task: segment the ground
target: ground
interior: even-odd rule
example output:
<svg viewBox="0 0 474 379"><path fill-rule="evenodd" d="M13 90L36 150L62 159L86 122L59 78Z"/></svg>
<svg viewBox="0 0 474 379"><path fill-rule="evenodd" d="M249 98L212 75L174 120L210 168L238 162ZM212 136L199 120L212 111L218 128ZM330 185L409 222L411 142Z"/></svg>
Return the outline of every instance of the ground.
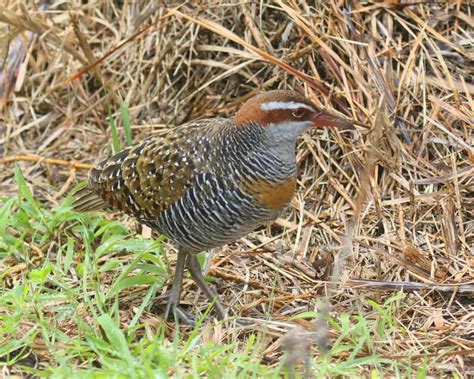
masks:
<svg viewBox="0 0 474 379"><path fill-rule="evenodd" d="M255 2L156 3L108 1L38 3L25 5L9 0L0 12L0 365L3 376L86 377L382 377L468 377L474 375L474 217L473 58L472 6L465 1L431 3L402 1ZM249 325L217 321L208 302L189 277L184 282L183 305L200 320L194 328L163 320L162 315L176 257L172 243L120 213L79 213L72 211L70 191L87 176L87 169L115 151L160 129L203 117L231 117L245 100L260 90L292 89L306 94L313 102L355 122L356 132L313 131L298 142L298 193L279 221L214 252L207 276L235 317L248 321Z"/></svg>

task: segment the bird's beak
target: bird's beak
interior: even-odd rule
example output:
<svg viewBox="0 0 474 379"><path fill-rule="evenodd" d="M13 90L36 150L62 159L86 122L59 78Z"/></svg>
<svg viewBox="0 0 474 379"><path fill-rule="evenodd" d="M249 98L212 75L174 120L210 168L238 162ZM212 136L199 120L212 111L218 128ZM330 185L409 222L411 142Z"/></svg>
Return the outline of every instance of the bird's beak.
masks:
<svg viewBox="0 0 474 379"><path fill-rule="evenodd" d="M313 120L313 127L334 127L343 130L355 130L353 123L341 117L335 115L325 110L322 110L316 114Z"/></svg>

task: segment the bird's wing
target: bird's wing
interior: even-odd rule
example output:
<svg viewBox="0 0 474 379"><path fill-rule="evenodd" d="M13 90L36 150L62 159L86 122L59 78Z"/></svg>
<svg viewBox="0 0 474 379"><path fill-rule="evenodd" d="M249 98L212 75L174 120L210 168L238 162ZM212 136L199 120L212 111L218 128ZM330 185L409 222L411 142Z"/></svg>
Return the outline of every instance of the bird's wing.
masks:
<svg viewBox="0 0 474 379"><path fill-rule="evenodd" d="M232 121L223 119L214 119L191 122L174 128L129 147L102 162L90 172L88 186L77 193L73 205L74 210L84 211L111 208L119 210L141 219L148 219L156 217L165 209L179 199L191 184L193 178L200 173L205 172L213 161L215 138L221 130Z"/></svg>

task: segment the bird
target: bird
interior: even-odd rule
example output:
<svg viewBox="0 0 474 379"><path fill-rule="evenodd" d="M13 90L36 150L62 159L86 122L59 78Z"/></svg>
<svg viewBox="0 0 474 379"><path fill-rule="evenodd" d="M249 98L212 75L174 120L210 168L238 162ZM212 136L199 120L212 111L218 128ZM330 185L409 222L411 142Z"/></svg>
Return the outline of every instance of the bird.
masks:
<svg viewBox="0 0 474 379"><path fill-rule="evenodd" d="M134 217L141 223L168 237L177 246L177 262L164 318L175 317L190 323L189 317L179 307L184 271L186 267L196 283L210 301L214 302L214 309L219 319L226 319L227 313L216 293L204 279L196 253L228 244L277 219L288 206L295 192L297 182L296 141L301 134L310 128L333 127L344 130L355 129L352 122L317 106L304 95L289 90L273 90L255 95L245 102L233 117L195 120L160 132L128 147L103 161L90 171L87 185L74 194L73 209L82 212L97 210L117 210Z"/></svg>

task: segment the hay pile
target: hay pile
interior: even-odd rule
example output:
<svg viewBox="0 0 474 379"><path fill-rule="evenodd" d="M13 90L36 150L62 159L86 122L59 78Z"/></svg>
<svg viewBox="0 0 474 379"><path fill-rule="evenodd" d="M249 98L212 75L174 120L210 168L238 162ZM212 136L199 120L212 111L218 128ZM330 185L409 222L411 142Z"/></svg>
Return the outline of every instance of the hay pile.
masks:
<svg viewBox="0 0 474 379"><path fill-rule="evenodd" d="M120 126L119 107L122 102L129 107L135 142L157 130L201 117L230 116L250 96L261 90L288 88L306 92L315 103L332 109L355 121L359 130L351 135L319 130L303 137L298 148L299 168L298 193L283 220L216 253L210 273L217 277L222 299L249 318L270 314L273 320L285 320L290 316L315 307L314 295L325 296L333 272L330 300L333 314L355 311L368 296L382 303L392 292L376 292L374 288L390 289L390 282L457 285L474 282L474 139L473 135L474 55L472 9L466 0L436 4L401 2L318 1L313 7L309 1L296 5L292 2L258 3L219 2L161 5L107 0L51 6L36 11L11 0L0 14L0 58L6 56L6 40L27 29L40 34L30 49L26 77L20 90L11 95L0 117L0 141L5 159L0 157L2 193L15 194L12 161L19 163L27 180L34 184L35 195L53 207L74 184L88 173L80 164L94 164L110 153L111 138L107 117L111 113ZM427 289L412 293L403 300L410 306L399 312L400 333L388 349L378 353L389 356L434 353L446 345L459 352L474 348L472 340L473 316L472 288L451 286L444 292ZM467 356L452 354L439 359L440 367L461 372L472 363ZM68 83L68 78L105 56L102 62ZM189 282L184 295L189 302L195 302L194 288ZM155 21L154 25L127 41L138 30ZM139 296L125 307L141 304ZM277 353L273 344L267 352L269 357ZM357 284L346 279L362 279Z"/></svg>

